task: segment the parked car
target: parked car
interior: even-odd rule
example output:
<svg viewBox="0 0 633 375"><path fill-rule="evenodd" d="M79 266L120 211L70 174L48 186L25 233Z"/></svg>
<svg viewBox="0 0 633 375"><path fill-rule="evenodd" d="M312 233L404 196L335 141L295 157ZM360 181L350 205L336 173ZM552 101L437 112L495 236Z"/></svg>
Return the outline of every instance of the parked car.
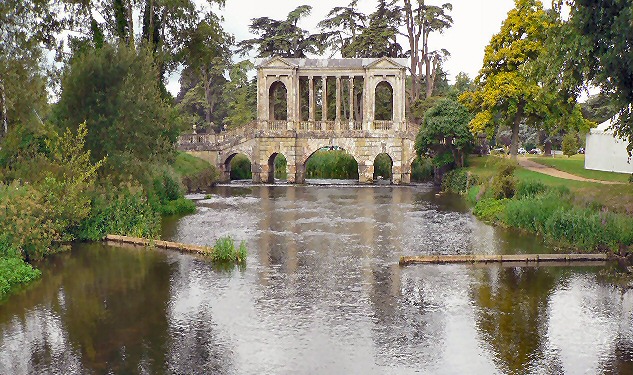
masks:
<svg viewBox="0 0 633 375"><path fill-rule="evenodd" d="M518 147L517 153L521 155L525 155L527 152L525 148L521 147L519 149Z"/></svg>
<svg viewBox="0 0 633 375"><path fill-rule="evenodd" d="M495 155L505 154L505 149L501 147L502 148L496 148L491 151L491 154L497 154Z"/></svg>
<svg viewBox="0 0 633 375"><path fill-rule="evenodd" d="M580 154L585 154L585 149L582 147L578 149L577 153Z"/></svg>
<svg viewBox="0 0 633 375"><path fill-rule="evenodd" d="M527 152L530 154L537 155L543 154L542 153L542 151L540 149L534 148Z"/></svg>

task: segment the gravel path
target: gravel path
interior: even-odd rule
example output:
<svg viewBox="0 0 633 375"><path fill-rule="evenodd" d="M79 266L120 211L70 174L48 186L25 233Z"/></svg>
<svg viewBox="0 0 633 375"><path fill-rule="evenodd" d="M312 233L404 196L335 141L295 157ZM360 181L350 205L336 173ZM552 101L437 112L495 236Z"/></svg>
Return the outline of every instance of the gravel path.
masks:
<svg viewBox="0 0 633 375"><path fill-rule="evenodd" d="M523 157L519 157L518 160L519 165L524 168L532 171L548 175L559 178L578 181L591 182L604 184L609 185L617 185L622 184L621 182L609 181L590 179L582 177L558 170L554 168L547 166L543 165Z"/></svg>

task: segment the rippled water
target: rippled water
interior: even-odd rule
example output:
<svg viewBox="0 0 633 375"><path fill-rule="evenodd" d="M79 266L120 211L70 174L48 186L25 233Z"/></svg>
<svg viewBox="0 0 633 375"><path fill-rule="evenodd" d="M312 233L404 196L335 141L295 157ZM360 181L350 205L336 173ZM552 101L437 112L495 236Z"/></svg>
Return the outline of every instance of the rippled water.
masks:
<svg viewBox="0 0 633 375"><path fill-rule="evenodd" d="M246 269L216 270L206 259L167 251L111 247L99 244L80 245L41 264L43 280L0 306L0 374L44 373L323 374L633 374L633 293L608 284L599 274L602 268L527 268L457 265L398 267L400 255L483 253L550 252L538 239L481 224L470 215L460 198L435 194L430 187L284 186L240 186L217 187L211 199L200 199L198 213L165 224L163 237L187 243L212 244L215 238L226 235L247 243L250 253Z"/></svg>

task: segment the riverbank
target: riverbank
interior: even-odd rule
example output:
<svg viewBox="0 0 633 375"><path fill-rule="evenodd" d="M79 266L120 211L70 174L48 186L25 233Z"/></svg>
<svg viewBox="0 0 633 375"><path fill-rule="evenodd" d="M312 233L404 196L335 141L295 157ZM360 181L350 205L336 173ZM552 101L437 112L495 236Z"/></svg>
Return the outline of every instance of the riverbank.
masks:
<svg viewBox="0 0 633 375"><path fill-rule="evenodd" d="M607 185L592 182L568 180L543 174L523 168L506 159L490 156L479 158L472 158L468 168L451 172L444 181L443 189L463 193L473 206L473 214L483 221L502 226L518 229L541 236L561 252L579 251L586 252L612 252L624 255L630 251L633 243L633 187L629 184Z"/></svg>

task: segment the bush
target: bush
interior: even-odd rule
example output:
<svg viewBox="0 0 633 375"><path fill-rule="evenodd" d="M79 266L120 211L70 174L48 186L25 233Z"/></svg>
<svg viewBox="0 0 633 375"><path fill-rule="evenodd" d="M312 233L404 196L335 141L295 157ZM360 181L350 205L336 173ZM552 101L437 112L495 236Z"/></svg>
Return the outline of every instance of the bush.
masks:
<svg viewBox="0 0 633 375"><path fill-rule="evenodd" d="M518 198L533 197L542 193L546 191L547 187L543 183L539 181L522 181L517 184L516 195Z"/></svg>
<svg viewBox="0 0 633 375"><path fill-rule="evenodd" d="M97 195L93 198L91 211L87 219L82 222L76 233L77 239L94 241L100 240L107 234L123 235L146 238L157 238L160 230L160 217L148 202L143 193L140 189L135 192L125 189L106 188L107 193Z"/></svg>
<svg viewBox="0 0 633 375"><path fill-rule="evenodd" d="M492 180L490 187L493 195L497 199L510 199L515 195L516 189L516 180L514 177L514 172L516 168L516 163L513 162L506 159L500 159L497 163L498 173Z"/></svg>
<svg viewBox="0 0 633 375"><path fill-rule="evenodd" d="M306 178L321 178L344 179L358 179L358 165L354 157L341 150L321 150L314 153L308 160L306 164Z"/></svg>
<svg viewBox="0 0 633 375"><path fill-rule="evenodd" d="M40 277L41 273L39 270L35 269L27 263L16 257L10 258L0 258L0 300L2 300L9 294L12 289L21 284L26 284L35 280Z"/></svg>
<svg viewBox="0 0 633 375"><path fill-rule="evenodd" d="M217 239L212 251L211 256L212 261L222 263L235 262L239 264L245 263L247 255L246 244L242 241L238 249L236 251L234 241L231 237L222 237Z"/></svg>
<svg viewBox="0 0 633 375"><path fill-rule="evenodd" d="M455 193L462 194L466 193L470 187L479 184L479 177L466 171L465 169L455 169L445 174L441 184L442 191L451 192Z"/></svg>
<svg viewBox="0 0 633 375"><path fill-rule="evenodd" d="M478 218L483 221L494 223L495 222L501 221L503 213L504 213L507 200L485 199L481 199L475 206L473 210L473 214Z"/></svg>
<svg viewBox="0 0 633 375"><path fill-rule="evenodd" d="M231 161L231 167L230 176L231 180L237 180L250 179L252 178L251 163L247 156L241 154L237 154Z"/></svg>
<svg viewBox="0 0 633 375"><path fill-rule="evenodd" d="M578 145L578 141L577 136L574 132L570 132L565 135L562 141L562 148L563 154L569 157L576 154L579 146Z"/></svg>
<svg viewBox="0 0 633 375"><path fill-rule="evenodd" d="M428 158L423 158L417 157L414 161L411 166L411 180L417 182L428 182L433 180L433 167L432 160Z"/></svg>
<svg viewBox="0 0 633 375"><path fill-rule="evenodd" d="M200 171L193 175L183 177L182 181L185 188L188 193L206 191L215 184L218 180L219 174L216 168L210 165L209 167Z"/></svg>

